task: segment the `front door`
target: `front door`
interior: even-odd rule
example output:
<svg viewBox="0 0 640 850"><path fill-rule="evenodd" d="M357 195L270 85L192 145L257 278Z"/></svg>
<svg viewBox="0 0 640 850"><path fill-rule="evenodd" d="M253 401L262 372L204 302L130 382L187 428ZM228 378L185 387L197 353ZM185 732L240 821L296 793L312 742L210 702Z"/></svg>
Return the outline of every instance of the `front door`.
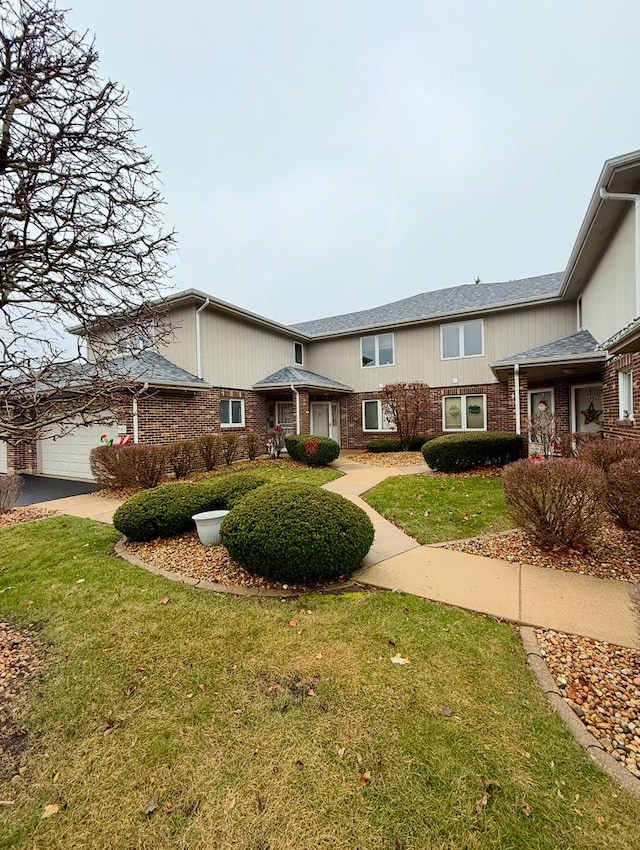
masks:
<svg viewBox="0 0 640 850"><path fill-rule="evenodd" d="M276 414L275 421L275 426L281 426L284 432L285 436L289 436L295 433L294 406L292 402L276 402L275 409Z"/></svg>
<svg viewBox="0 0 640 850"><path fill-rule="evenodd" d="M603 427L603 392L601 383L587 386L572 387L574 430L581 433L588 432L595 433L601 431Z"/></svg>
<svg viewBox="0 0 640 850"><path fill-rule="evenodd" d="M311 433L316 436L330 437L330 404L325 402L313 402L311 405Z"/></svg>

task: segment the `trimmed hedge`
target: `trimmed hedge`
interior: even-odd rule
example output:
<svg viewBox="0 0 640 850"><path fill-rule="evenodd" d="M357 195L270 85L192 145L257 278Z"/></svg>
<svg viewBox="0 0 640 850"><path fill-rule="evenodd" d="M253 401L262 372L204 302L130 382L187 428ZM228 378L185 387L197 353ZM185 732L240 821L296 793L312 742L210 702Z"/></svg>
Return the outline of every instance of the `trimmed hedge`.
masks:
<svg viewBox="0 0 640 850"><path fill-rule="evenodd" d="M452 472L484 466L501 466L520 459L523 453L523 440L521 436L510 432L489 432L475 433L465 432L445 435L434 439L423 445L422 453L426 462L433 471L444 472Z"/></svg>
<svg viewBox="0 0 640 850"><path fill-rule="evenodd" d="M368 442L365 447L367 452L374 453L399 452L403 450L400 440L389 438L377 438ZM440 435L418 435L410 439L409 450L413 452L421 451L422 447L428 442Z"/></svg>
<svg viewBox="0 0 640 850"><path fill-rule="evenodd" d="M312 485L302 484L268 484L246 497L224 520L221 527L221 539L234 559L252 572L269 580L298 584L328 581L350 573L359 567L373 542L374 529L370 519L362 509L340 496Z"/></svg>
<svg viewBox="0 0 640 850"><path fill-rule="evenodd" d="M230 510L249 493L265 484L265 479L249 473L238 473L192 483L168 484L137 494L122 504L115 512L113 522L115 528L129 539L136 542L146 542L159 538L167 538L179 535L193 527L192 515L209 510Z"/></svg>
<svg viewBox="0 0 640 850"><path fill-rule="evenodd" d="M311 466L325 466L339 457L340 447L338 443L330 438L311 435L292 435L285 438L285 443L289 456L293 459Z"/></svg>

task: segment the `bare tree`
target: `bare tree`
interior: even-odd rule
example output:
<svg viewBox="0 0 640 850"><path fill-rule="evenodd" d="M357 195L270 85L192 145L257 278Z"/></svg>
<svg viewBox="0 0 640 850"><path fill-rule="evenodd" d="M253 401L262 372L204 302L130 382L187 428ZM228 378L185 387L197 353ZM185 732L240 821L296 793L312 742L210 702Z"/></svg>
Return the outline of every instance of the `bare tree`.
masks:
<svg viewBox="0 0 640 850"><path fill-rule="evenodd" d="M427 384L419 382L388 384L382 389L383 401L388 417L395 425L397 435L403 450L408 450L412 439L420 434L424 416L429 407L429 388Z"/></svg>
<svg viewBox="0 0 640 850"><path fill-rule="evenodd" d="M97 70L98 56L92 41L69 28L64 15L50 0L0 0L0 437L11 440L34 435L51 423L91 422L104 408L121 377L104 364L100 369L84 369L83 334L98 359L126 319L129 334L141 349L150 345L155 300L165 282L174 236L162 231L159 210L161 203L156 168L136 138L136 131L126 109L128 96L116 83L100 81ZM71 339L64 328L75 324L80 335Z"/></svg>
<svg viewBox="0 0 640 850"><path fill-rule="evenodd" d="M540 445L545 459L553 458L556 438L555 431L555 416L545 403L541 402L539 410L532 414L529 421L529 429L531 441Z"/></svg>

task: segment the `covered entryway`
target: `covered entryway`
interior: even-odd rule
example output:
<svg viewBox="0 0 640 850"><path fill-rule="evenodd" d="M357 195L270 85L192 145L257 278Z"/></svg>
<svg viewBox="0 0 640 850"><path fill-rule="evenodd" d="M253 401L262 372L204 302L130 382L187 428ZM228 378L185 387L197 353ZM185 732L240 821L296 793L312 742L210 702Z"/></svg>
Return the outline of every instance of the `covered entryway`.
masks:
<svg viewBox="0 0 640 850"><path fill-rule="evenodd" d="M8 449L6 441L0 440L0 473L6 473L8 469Z"/></svg>
<svg viewBox="0 0 640 850"><path fill-rule="evenodd" d="M89 481L93 480L90 467L90 451L101 444L100 438L102 434L107 433L114 438L117 434L117 426L109 422L100 425L86 426L80 425L67 434L61 435L61 430L58 426L51 428L45 437L38 440L38 471L42 474Z"/></svg>
<svg viewBox="0 0 640 850"><path fill-rule="evenodd" d="M340 429L339 406L339 402L314 402L310 404L311 421L310 419L311 433L316 436L320 436L329 437L339 443L340 441Z"/></svg>

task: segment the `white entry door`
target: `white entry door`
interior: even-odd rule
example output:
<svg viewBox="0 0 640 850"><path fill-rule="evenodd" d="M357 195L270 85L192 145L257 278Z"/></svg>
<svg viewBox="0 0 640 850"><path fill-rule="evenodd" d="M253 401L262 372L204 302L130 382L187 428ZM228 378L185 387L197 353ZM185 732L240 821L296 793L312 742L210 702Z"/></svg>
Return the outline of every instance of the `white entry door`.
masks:
<svg viewBox="0 0 640 850"><path fill-rule="evenodd" d="M7 448L7 444L4 440L0 440L0 473L6 473L8 468Z"/></svg>
<svg viewBox="0 0 640 850"><path fill-rule="evenodd" d="M574 430L578 432L600 432L603 427L603 390L601 384L576 386L572 388L573 422Z"/></svg>
<svg viewBox="0 0 640 850"><path fill-rule="evenodd" d="M339 443L340 439L339 422L339 405L335 402L311 402L311 433L316 436L322 436L329 437L335 440Z"/></svg>

